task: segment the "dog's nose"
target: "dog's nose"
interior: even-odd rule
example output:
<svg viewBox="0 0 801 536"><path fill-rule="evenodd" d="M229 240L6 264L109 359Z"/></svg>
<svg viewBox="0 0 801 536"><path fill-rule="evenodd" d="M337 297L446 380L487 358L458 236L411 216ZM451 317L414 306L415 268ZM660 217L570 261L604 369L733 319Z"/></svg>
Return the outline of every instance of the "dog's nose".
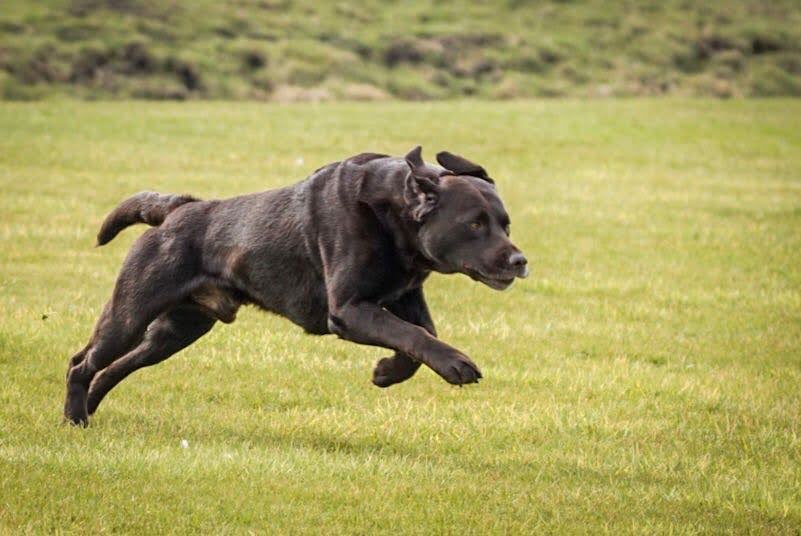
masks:
<svg viewBox="0 0 801 536"><path fill-rule="evenodd" d="M520 252L515 252L510 255L509 259L509 263L517 272L519 277L524 278L528 276L529 272L527 264L527 260L525 256Z"/></svg>
<svg viewBox="0 0 801 536"><path fill-rule="evenodd" d="M527 263L527 260L524 255L520 252L515 252L510 255L509 260L509 264L516 268L524 267Z"/></svg>

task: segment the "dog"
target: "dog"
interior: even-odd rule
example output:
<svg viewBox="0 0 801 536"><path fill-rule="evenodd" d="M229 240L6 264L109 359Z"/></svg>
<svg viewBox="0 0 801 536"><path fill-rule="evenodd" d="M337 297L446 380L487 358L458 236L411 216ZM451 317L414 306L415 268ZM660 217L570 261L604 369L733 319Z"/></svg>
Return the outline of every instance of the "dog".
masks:
<svg viewBox="0 0 801 536"><path fill-rule="evenodd" d="M423 363L452 385L474 384L483 377L477 365L462 352L439 340L423 294L423 283L431 272L462 273L499 291L529 274L526 257L510 240L510 220L492 180L483 167L451 152L437 153L438 166L424 163L419 145L402 158L367 152L323 167L293 186L222 200L203 201L191 196L140 192L121 203L104 221L98 234L98 245L106 244L127 226L141 222L152 226L135 242L123 264L110 299L99 318L89 343L69 360L64 416L69 423L85 426L106 394L133 371L161 362L205 335L216 322L232 323L241 305L251 304L289 319L312 335L332 334L359 344L380 346L394 351L394 355L377 361L371 381L382 388L410 379Z"/></svg>

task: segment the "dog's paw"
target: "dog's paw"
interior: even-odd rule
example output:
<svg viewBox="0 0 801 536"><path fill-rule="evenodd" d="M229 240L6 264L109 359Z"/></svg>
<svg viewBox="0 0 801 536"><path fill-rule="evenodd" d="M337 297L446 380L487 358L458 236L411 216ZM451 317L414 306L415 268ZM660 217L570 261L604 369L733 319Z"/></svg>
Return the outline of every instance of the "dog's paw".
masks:
<svg viewBox="0 0 801 536"><path fill-rule="evenodd" d="M458 353L449 359L444 361L437 366L435 370L441 377L451 384L460 386L465 384L476 383L483 377L477 365L470 360L467 356Z"/></svg>
<svg viewBox="0 0 801 536"><path fill-rule="evenodd" d="M395 356L384 358L378 361L374 369L372 381L374 385L383 388L402 382L410 378L416 371L419 367L419 363L412 360L406 356L396 354Z"/></svg>
<svg viewBox="0 0 801 536"><path fill-rule="evenodd" d="M66 421L72 425L84 427L88 426L88 418L86 389L71 387L67 396L64 407L64 416Z"/></svg>

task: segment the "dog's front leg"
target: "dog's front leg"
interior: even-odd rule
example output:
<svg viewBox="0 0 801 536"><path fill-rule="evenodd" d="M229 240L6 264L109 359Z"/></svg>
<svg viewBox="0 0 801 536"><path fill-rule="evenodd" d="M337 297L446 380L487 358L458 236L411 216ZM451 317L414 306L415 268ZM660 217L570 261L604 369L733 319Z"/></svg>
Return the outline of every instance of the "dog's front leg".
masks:
<svg viewBox="0 0 801 536"><path fill-rule="evenodd" d="M358 302L348 302L331 308L328 322L330 331L345 339L358 343L386 347L407 355L427 365L449 383L456 385L475 383L482 377L480 370L468 357L454 348L440 341L423 328L403 320L374 303L363 301Z"/></svg>
<svg viewBox="0 0 801 536"><path fill-rule="evenodd" d="M394 302L388 304L386 308L392 313L401 319L424 328L427 332L436 338L437 334L425 300L422 287L418 287L409 291ZM384 388L405 381L413 376L420 366L421 362L404 353L397 352L392 356L383 358L378 361L373 372L373 385Z"/></svg>

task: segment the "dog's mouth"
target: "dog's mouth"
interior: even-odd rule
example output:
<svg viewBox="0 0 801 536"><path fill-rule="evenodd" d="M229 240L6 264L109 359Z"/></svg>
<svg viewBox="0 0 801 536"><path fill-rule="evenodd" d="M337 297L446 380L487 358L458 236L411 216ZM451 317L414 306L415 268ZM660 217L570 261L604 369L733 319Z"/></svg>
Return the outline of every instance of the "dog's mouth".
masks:
<svg viewBox="0 0 801 536"><path fill-rule="evenodd" d="M514 281L514 277L510 278L490 278L482 277L478 280L491 288L497 290L504 290L510 286Z"/></svg>
<svg viewBox="0 0 801 536"><path fill-rule="evenodd" d="M516 275L489 275L465 265L464 268L464 273L474 280L484 284L495 290L505 290L514 282Z"/></svg>

